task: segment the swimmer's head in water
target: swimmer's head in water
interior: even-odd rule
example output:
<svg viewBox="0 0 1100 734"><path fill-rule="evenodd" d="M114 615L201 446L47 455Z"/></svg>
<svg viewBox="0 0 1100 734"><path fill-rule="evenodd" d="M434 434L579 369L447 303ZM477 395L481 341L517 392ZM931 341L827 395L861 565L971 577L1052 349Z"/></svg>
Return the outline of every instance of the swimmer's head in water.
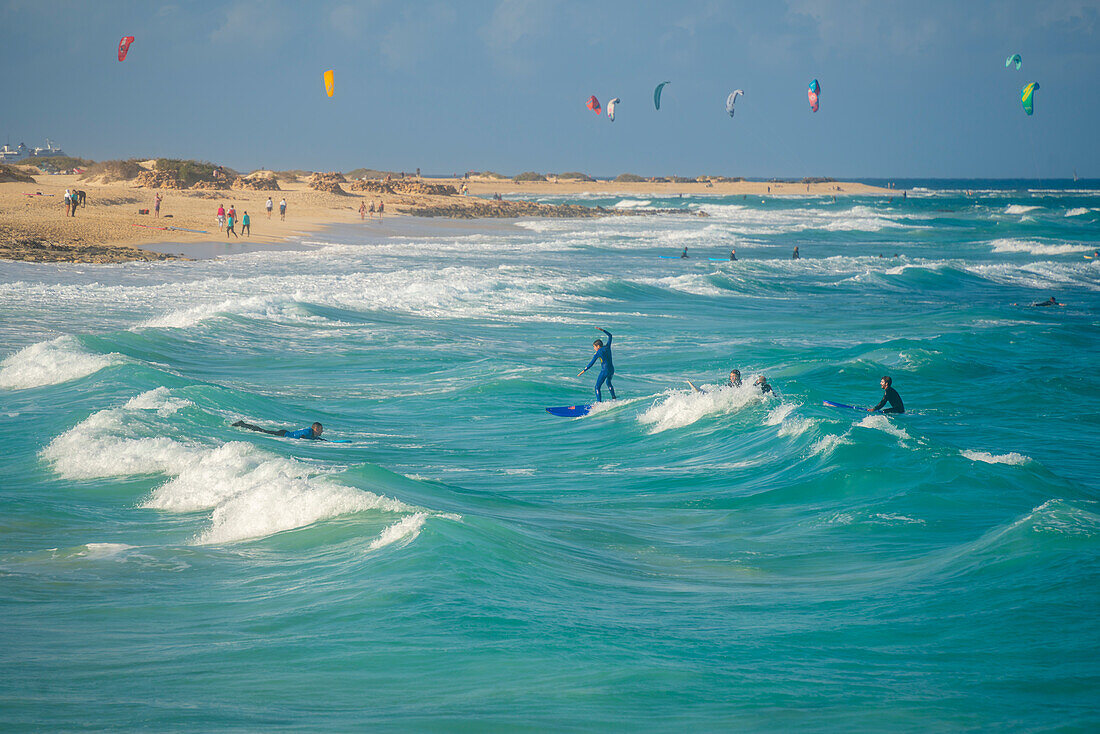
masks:
<svg viewBox="0 0 1100 734"><path fill-rule="evenodd" d="M892 386L892 378L888 376L882 376L880 383L884 389L888 387Z"/></svg>
<svg viewBox="0 0 1100 734"><path fill-rule="evenodd" d="M759 375L756 379L754 384L759 385L767 384L767 378L763 375Z"/></svg>
<svg viewBox="0 0 1100 734"><path fill-rule="evenodd" d="M322 424L318 422L314 422L311 427L315 436L319 436L323 433L323 428Z"/></svg>
<svg viewBox="0 0 1100 734"><path fill-rule="evenodd" d="M600 349L604 346L602 340L600 339L596 339L593 343L594 350L598 350Z"/></svg>

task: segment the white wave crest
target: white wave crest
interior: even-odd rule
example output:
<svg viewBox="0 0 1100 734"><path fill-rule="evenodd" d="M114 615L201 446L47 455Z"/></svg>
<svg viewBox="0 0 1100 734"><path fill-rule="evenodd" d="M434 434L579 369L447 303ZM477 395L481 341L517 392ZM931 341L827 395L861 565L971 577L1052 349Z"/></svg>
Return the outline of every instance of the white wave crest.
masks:
<svg viewBox="0 0 1100 734"><path fill-rule="evenodd" d="M1092 247L1072 244L1048 244L1029 240L1007 239L999 239L991 242L993 251L1001 253L1016 252L1023 252L1035 255L1055 255L1091 251Z"/></svg>
<svg viewBox="0 0 1100 734"><path fill-rule="evenodd" d="M904 430L894 425L885 415L879 414L872 414L862 419L858 424L860 427L869 428L882 431L901 439L910 439L909 434Z"/></svg>
<svg viewBox="0 0 1100 734"><path fill-rule="evenodd" d="M1020 214L1025 214L1042 208L1038 206L1019 205L1017 204L1012 204L1007 206L1004 213L1017 215Z"/></svg>
<svg viewBox="0 0 1100 734"><path fill-rule="evenodd" d="M1029 457L1015 452L1011 452L1003 455L995 455L989 452L969 450L961 450L961 455L972 461L997 464L1021 465L1032 461Z"/></svg>
<svg viewBox="0 0 1100 734"><path fill-rule="evenodd" d="M707 392L670 392L665 399L656 402L638 417L640 423L652 426L649 433L657 433L671 429L680 428L690 425L705 417L731 414L751 404L761 402L764 398L758 390L750 386L735 388L726 387L716 388L711 387Z"/></svg>
<svg viewBox="0 0 1100 734"><path fill-rule="evenodd" d="M652 201L648 200L623 199L612 206L613 208L626 209L646 207L651 205Z"/></svg>
<svg viewBox="0 0 1100 734"><path fill-rule="evenodd" d="M410 542L418 536L427 518L427 513L419 512L406 517L384 529L380 535L371 541L368 549L372 551L406 539Z"/></svg>
<svg viewBox="0 0 1100 734"><path fill-rule="evenodd" d="M92 353L83 348L76 339L70 336L63 336L56 339L31 345L12 355L0 362L0 388L23 389L57 384L81 378L123 361L123 357L115 353L105 355Z"/></svg>
<svg viewBox="0 0 1100 734"><path fill-rule="evenodd" d="M53 440L41 454L62 477L80 479L160 474L172 477L150 493L140 506L174 513L210 512L210 523L193 538L195 544L230 543L299 528L342 515L361 512L406 513L421 511L395 499L342 485L311 464L271 454L250 443L233 441L214 448L161 436L142 435L158 429L141 412L155 409L159 414L180 404L164 387L136 396L124 406L99 411Z"/></svg>

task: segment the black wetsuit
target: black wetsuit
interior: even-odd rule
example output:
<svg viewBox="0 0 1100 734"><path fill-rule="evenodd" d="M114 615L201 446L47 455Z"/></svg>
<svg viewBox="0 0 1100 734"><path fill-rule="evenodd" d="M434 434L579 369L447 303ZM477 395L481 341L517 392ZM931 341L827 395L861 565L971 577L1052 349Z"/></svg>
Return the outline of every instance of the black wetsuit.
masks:
<svg viewBox="0 0 1100 734"><path fill-rule="evenodd" d="M888 401L891 407L881 411L884 413L895 413L900 414L905 412L904 406L902 400L896 390L891 387L885 388L884 397L872 410L872 412L879 411Z"/></svg>

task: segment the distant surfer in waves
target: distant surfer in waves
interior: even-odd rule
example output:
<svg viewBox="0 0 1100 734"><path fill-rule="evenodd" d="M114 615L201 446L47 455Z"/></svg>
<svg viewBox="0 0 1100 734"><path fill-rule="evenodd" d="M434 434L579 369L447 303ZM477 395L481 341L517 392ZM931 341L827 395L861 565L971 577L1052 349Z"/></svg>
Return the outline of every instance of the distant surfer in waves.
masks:
<svg viewBox="0 0 1100 734"><path fill-rule="evenodd" d="M1054 306L1061 305L1053 295L1047 301L1037 302L1030 305L1036 307L1041 307Z"/></svg>
<svg viewBox="0 0 1100 734"><path fill-rule="evenodd" d="M738 258L737 258L736 254L735 249L731 249L730 256L730 261L737 261Z"/></svg>
<svg viewBox="0 0 1100 734"><path fill-rule="evenodd" d="M871 412L877 412L901 414L905 413L904 405L900 396L896 390L892 387L892 378L888 376L883 376L880 381L880 385L884 391L884 395L881 401L875 406L868 411ZM883 410L880 410L889 402L890 407Z"/></svg>
<svg viewBox="0 0 1100 734"><path fill-rule="evenodd" d="M596 339L593 343L594 354L590 362L582 371L578 373L578 377L582 375L596 363L597 359L601 361L602 367L595 386L596 402L602 402L601 388L606 381L612 400L616 399L615 391L611 381L614 371L611 348L612 334L604 328L596 327L600 331L608 336L606 344L600 339Z"/></svg>
<svg viewBox="0 0 1100 734"><path fill-rule="evenodd" d="M680 256L681 259L688 259L689 257L687 250L687 247L684 247L682 252Z"/></svg>
<svg viewBox="0 0 1100 734"><path fill-rule="evenodd" d="M759 375L754 383L761 391L762 395L774 394L773 388L770 385L764 375Z"/></svg>
<svg viewBox="0 0 1100 734"><path fill-rule="evenodd" d="M321 423L315 422L309 427L292 431L284 429L276 430L270 430L242 421L236 421L232 426L276 436L289 438L315 440L322 440L321 435L323 431L323 427Z"/></svg>
<svg viewBox="0 0 1100 734"><path fill-rule="evenodd" d="M729 374L729 377L727 381L727 386L733 388L739 388L742 386L741 373L738 369L732 369Z"/></svg>
<svg viewBox="0 0 1100 734"><path fill-rule="evenodd" d="M794 260L801 259L798 246L795 246L792 254L791 259Z"/></svg>

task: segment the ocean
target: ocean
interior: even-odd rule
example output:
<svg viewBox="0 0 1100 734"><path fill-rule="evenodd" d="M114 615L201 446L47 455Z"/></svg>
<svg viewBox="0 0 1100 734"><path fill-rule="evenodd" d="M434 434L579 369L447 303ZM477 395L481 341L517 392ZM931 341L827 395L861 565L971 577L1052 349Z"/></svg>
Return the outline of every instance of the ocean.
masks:
<svg viewBox="0 0 1100 734"><path fill-rule="evenodd" d="M10 730L307 731L911 731L1095 729L1100 727L1100 489L1096 459L1100 436L1100 258L1100 183L908 181L908 197L621 197L600 192L539 201L678 211L664 215L460 224L432 221L340 224L301 239L301 249L255 252L214 260L105 266L0 262L0 721ZM576 376L590 359L597 326L612 331L617 396L578 420L550 416L544 408L590 402L596 370ZM828 408L823 399L867 407L881 399L881 376L890 375L909 412L894 417ZM232 428L237 419L276 429L324 423L324 436L350 443L298 441ZM722 387L730 368L744 373L744 387ZM776 393L764 397L750 383L765 374ZM1061 306L1031 307L1054 295Z"/></svg>

